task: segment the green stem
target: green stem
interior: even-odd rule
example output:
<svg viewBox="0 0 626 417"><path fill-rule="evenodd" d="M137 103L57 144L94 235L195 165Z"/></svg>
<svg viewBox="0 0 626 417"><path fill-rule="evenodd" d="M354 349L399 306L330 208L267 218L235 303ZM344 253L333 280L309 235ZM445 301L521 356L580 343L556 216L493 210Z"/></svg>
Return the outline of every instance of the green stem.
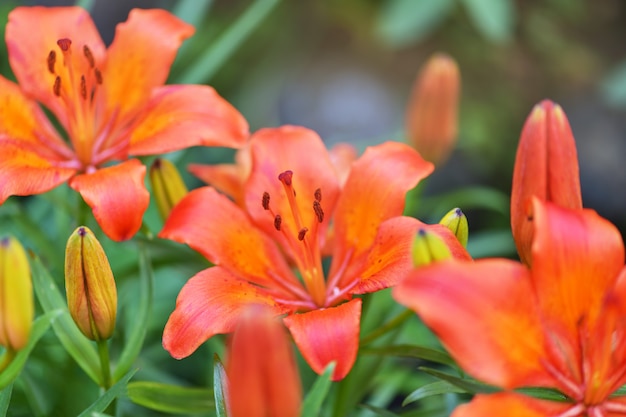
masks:
<svg viewBox="0 0 626 417"><path fill-rule="evenodd" d="M415 314L412 310L406 309L388 322L382 326L373 331L361 339L360 346L362 347L372 342L390 331L395 329Z"/></svg>
<svg viewBox="0 0 626 417"><path fill-rule="evenodd" d="M15 357L16 353L16 351L10 348L7 348L4 353L0 359L0 374L6 368L7 368L10 363L12 362Z"/></svg>
<svg viewBox="0 0 626 417"><path fill-rule="evenodd" d="M108 390L111 386L111 381L110 364L108 344L107 340L99 340L97 344L101 367L103 380L103 389Z"/></svg>

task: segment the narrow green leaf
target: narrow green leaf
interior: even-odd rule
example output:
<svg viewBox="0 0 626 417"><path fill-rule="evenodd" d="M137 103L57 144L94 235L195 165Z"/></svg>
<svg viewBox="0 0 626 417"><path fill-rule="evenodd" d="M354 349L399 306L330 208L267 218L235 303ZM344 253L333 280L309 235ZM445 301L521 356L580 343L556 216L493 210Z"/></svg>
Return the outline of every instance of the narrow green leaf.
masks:
<svg viewBox="0 0 626 417"><path fill-rule="evenodd" d="M454 367L456 367L456 364L452 358L445 352L435 349L423 346L407 345L395 345L383 347L361 349L361 353L369 355L392 356L407 357L421 359Z"/></svg>
<svg viewBox="0 0 626 417"><path fill-rule="evenodd" d="M216 414L217 417L228 417L228 409L227 405L228 389L227 376L223 365L218 355L216 353L214 356L214 395Z"/></svg>
<svg viewBox="0 0 626 417"><path fill-rule="evenodd" d="M462 378L451 375L441 371L425 367L419 367L418 369L444 381L446 381L453 385L462 389L466 392L474 394L479 393L492 393L501 391L499 388L479 382L475 380L467 378Z"/></svg>
<svg viewBox="0 0 626 417"><path fill-rule="evenodd" d="M332 383L331 378L335 368L335 363L333 362L327 366L327 367L322 375L319 375L316 381L313 385L303 401L301 417L318 417L322 404L330 389Z"/></svg>
<svg viewBox="0 0 626 417"><path fill-rule="evenodd" d="M444 394L449 393L465 393L465 390L446 381L438 381L425 385L417 389L408 395L403 401L402 406L405 406L411 403L431 396Z"/></svg>
<svg viewBox="0 0 626 417"><path fill-rule="evenodd" d="M148 327L146 324L149 320L151 315L154 283L154 276L151 264L151 261L146 244L138 242L139 256L139 306L133 317L133 326L130 330L128 339L120 356L113 374L113 381L116 381L127 373L140 353L146 336Z"/></svg>
<svg viewBox="0 0 626 417"><path fill-rule="evenodd" d="M215 404L211 390L207 388L194 388L184 387L149 381L139 381L128 384L127 393L128 397L135 403L150 409L162 412L178 414L190 414L211 413L215 408Z"/></svg>
<svg viewBox="0 0 626 417"><path fill-rule="evenodd" d="M56 310L61 310L62 312L52 324L54 330L61 343L65 349L92 380L101 386L102 384L102 376L100 370L100 364L98 355L94 346L80 331L72 319L67 308L65 299L61 294L54 281L47 270L42 264L38 257L34 257L31 262L32 266L32 275L35 292L40 303L46 313Z"/></svg>
<svg viewBox="0 0 626 417"><path fill-rule="evenodd" d="M474 24L484 37L492 42L501 43L508 41L512 36L513 29L515 18L515 6L512 0L464 0L467 11Z"/></svg>
<svg viewBox="0 0 626 417"><path fill-rule="evenodd" d="M493 211L508 219L510 210L510 197L501 191L490 187L480 186L473 186L454 190L446 193L431 197L425 197L420 200L420 214L436 213L439 218L449 210L454 207L459 207L464 210L473 209L483 209ZM437 217L436 221L440 220Z"/></svg>
<svg viewBox="0 0 626 417"><path fill-rule="evenodd" d="M205 83L213 76L248 37L263 21L281 0L256 0L206 51L203 55L196 59L194 64L189 67L176 81L184 84L191 83Z"/></svg>
<svg viewBox="0 0 626 417"><path fill-rule="evenodd" d="M366 404L359 404L359 407L366 409L380 416L385 417L401 417L397 414L381 408Z"/></svg>
<svg viewBox="0 0 626 417"><path fill-rule="evenodd" d="M125 392L128 382L137 371L138 370L132 370L117 382L98 399L80 414L78 417L92 417L96 413L102 413L109 405L116 398Z"/></svg>
<svg viewBox="0 0 626 417"><path fill-rule="evenodd" d="M12 393L13 385L12 383L6 387L2 389L0 389L0 416L4 417L5 416L6 416Z"/></svg>
<svg viewBox="0 0 626 417"><path fill-rule="evenodd" d="M560 392L556 390L548 388L534 387L529 387L525 388L521 388L514 390L516 391L532 397L554 401L567 402L568 398Z"/></svg>
<svg viewBox="0 0 626 417"><path fill-rule="evenodd" d="M18 377L28 358L28 357L38 341L49 328L52 322L62 314L62 310L53 310L41 316L34 321L28 343L25 347L16 353L16 355L4 371L0 372L0 389L4 389L8 386Z"/></svg>
<svg viewBox="0 0 626 417"><path fill-rule="evenodd" d="M184 21L194 26L197 26L201 24L203 19L208 12L213 3L213 0L179 0L172 10L172 13Z"/></svg>

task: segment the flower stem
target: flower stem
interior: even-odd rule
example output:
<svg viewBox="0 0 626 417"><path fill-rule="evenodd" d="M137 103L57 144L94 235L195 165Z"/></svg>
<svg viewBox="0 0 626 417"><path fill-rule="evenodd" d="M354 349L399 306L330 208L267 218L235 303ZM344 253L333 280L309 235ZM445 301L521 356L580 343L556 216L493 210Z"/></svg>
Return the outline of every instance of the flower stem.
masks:
<svg viewBox="0 0 626 417"><path fill-rule="evenodd" d="M412 310L406 309L388 322L382 326L373 331L361 339L360 346L364 346L370 343L394 329L400 326L402 323L415 314Z"/></svg>
<svg viewBox="0 0 626 417"><path fill-rule="evenodd" d="M16 354L16 351L12 349L8 348L6 350L0 359L0 373L6 369L10 363L11 363L14 358Z"/></svg>
<svg viewBox="0 0 626 417"><path fill-rule="evenodd" d="M106 340L101 340L97 342L97 343L100 360L103 379L103 389L108 390L111 386L111 380L110 365L108 344Z"/></svg>

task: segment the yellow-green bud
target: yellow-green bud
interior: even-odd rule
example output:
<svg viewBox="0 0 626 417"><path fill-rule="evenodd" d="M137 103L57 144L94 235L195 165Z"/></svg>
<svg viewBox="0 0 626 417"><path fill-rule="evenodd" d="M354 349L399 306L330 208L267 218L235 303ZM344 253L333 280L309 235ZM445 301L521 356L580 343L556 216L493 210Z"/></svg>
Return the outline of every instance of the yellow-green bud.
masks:
<svg viewBox="0 0 626 417"><path fill-rule="evenodd" d="M30 268L26 254L20 243L14 237L5 237L0 240L0 344L10 350L16 351L22 349L28 342L34 316L34 302Z"/></svg>
<svg viewBox="0 0 626 417"><path fill-rule="evenodd" d="M413 242L412 251L412 257L414 266L417 267L425 266L435 262L452 258L451 251L441 237L435 233L426 229L420 229L417 234Z"/></svg>
<svg viewBox="0 0 626 417"><path fill-rule="evenodd" d="M153 194L155 198L159 212L164 220L168 217L173 207L189 192L183 181L180 174L173 163L165 159L157 158L151 166L149 175L153 190Z"/></svg>
<svg viewBox="0 0 626 417"><path fill-rule="evenodd" d="M97 341L108 339L112 335L115 326L117 307L117 295L115 281L106 255L102 247L92 231L85 226L81 226L76 229L68 240L66 249L65 264L65 277L67 301L71 316L83 334L90 339Z"/></svg>
<svg viewBox="0 0 626 417"><path fill-rule="evenodd" d="M438 223L448 228L453 233L464 248L468 247L467 246L469 233L469 229L468 222L467 218L460 208L454 208L447 213Z"/></svg>

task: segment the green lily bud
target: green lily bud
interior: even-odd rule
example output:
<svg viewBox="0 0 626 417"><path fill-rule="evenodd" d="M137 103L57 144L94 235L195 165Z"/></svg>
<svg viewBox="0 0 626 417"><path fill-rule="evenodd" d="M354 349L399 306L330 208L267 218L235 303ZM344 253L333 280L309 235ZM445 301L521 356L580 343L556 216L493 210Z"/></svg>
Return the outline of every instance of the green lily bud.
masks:
<svg viewBox="0 0 626 417"><path fill-rule="evenodd" d="M106 340L112 335L115 326L117 306L117 295L115 281L106 255L102 247L91 230L84 225L75 230L68 240L66 248L65 267L65 277L67 301L71 316L83 334L90 339L95 341Z"/></svg>
<svg viewBox="0 0 626 417"><path fill-rule="evenodd" d="M417 234L413 242L412 253L412 257L414 266L417 267L425 266L435 262L452 258L452 253L440 236L426 229L420 229Z"/></svg>
<svg viewBox="0 0 626 417"><path fill-rule="evenodd" d="M0 344L9 350L16 351L25 347L28 342L34 316L34 310L33 291L29 263L24 249L14 237L5 237L0 240Z"/></svg>
<svg viewBox="0 0 626 417"><path fill-rule="evenodd" d="M448 228L453 233L464 248L468 247L467 246L469 233L469 229L468 222L467 218L460 208L454 208L447 213L438 223Z"/></svg>
<svg viewBox="0 0 626 417"><path fill-rule="evenodd" d="M168 217L173 207L189 192L183 181L180 174L174 164L165 159L157 158L150 167L150 180L152 184L153 192L160 214L164 220Z"/></svg>

